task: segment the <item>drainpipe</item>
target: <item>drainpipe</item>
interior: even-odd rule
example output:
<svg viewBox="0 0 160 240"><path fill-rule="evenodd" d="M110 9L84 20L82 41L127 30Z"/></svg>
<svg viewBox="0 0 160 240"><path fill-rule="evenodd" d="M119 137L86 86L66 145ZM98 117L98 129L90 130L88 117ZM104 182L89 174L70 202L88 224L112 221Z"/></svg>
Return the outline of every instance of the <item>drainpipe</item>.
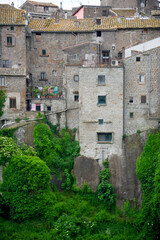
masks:
<svg viewBox="0 0 160 240"><path fill-rule="evenodd" d="M125 63L123 66L123 136L125 133L125 89L126 91L125 86Z"/></svg>
<svg viewBox="0 0 160 240"><path fill-rule="evenodd" d="M149 55L149 80L148 93L148 120L150 117L150 94L151 90L150 92L151 82L151 55Z"/></svg>

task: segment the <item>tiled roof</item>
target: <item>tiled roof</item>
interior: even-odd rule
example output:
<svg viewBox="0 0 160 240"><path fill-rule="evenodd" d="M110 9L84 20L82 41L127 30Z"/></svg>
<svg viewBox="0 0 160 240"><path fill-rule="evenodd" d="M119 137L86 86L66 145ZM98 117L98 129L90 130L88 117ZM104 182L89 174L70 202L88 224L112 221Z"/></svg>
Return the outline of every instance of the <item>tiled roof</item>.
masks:
<svg viewBox="0 0 160 240"><path fill-rule="evenodd" d="M118 29L137 28L160 28L160 19L151 18L149 19L144 19L136 18L130 19L111 17L107 17L109 18L103 17L105 18L101 18L102 23L101 25L97 25L95 20L91 18L82 19L78 20L70 19L60 19L58 24L55 21L55 19L31 19L29 25L32 30L32 31L51 32L92 32L98 30L114 30ZM79 24L76 23L79 22Z"/></svg>
<svg viewBox="0 0 160 240"><path fill-rule="evenodd" d="M151 13L152 16L156 15L160 15L160 10L152 10Z"/></svg>
<svg viewBox="0 0 160 240"><path fill-rule="evenodd" d="M58 9L58 6L52 3L41 2L31 1L27 1L27 2L36 6L39 5L37 6L42 6L53 7L57 7Z"/></svg>
<svg viewBox="0 0 160 240"><path fill-rule="evenodd" d="M25 19L22 15L23 11L21 10L16 9L4 8L0 8L0 25L13 25L11 24L20 25L24 25L25 23Z"/></svg>
<svg viewBox="0 0 160 240"><path fill-rule="evenodd" d="M118 15L116 16L123 17L133 17L135 15L136 11L135 9L124 9L112 8L112 11L116 13Z"/></svg>

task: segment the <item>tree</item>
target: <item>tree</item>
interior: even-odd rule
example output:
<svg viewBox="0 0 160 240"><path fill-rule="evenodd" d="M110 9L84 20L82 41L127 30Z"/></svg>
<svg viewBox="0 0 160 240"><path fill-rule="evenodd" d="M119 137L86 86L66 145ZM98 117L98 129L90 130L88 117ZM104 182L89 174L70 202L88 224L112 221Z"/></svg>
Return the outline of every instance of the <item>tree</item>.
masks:
<svg viewBox="0 0 160 240"><path fill-rule="evenodd" d="M4 172L3 177L3 182L1 186L2 197L5 201L10 207L10 214L12 219L20 221L33 218L39 218L43 217L48 207L52 207L55 202L55 196L52 192L50 186L50 171L45 162L37 157L33 156L32 157L23 155L21 156L17 156L11 159Z"/></svg>
<svg viewBox="0 0 160 240"><path fill-rule="evenodd" d="M145 235L145 239L156 239L158 234L160 234L159 226L160 224L160 189L159 191L160 183L160 134L159 132L156 134L150 134L146 143L143 151L139 158L137 160L137 167L136 172L141 184L141 186L143 193L142 205L142 209L140 217L140 224L143 225L143 231Z"/></svg>
<svg viewBox="0 0 160 240"><path fill-rule="evenodd" d="M4 90L0 89L0 118L3 114L3 107L6 105L4 104L6 100L6 92Z"/></svg>

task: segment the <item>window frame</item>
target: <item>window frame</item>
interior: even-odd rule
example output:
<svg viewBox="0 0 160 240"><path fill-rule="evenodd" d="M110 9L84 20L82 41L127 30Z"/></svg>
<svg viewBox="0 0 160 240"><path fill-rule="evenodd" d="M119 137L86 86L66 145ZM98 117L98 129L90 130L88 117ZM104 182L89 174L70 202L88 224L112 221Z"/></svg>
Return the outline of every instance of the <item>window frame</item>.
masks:
<svg viewBox="0 0 160 240"><path fill-rule="evenodd" d="M97 81L97 85L106 85L106 80L105 75L98 75ZM104 82L102 84L101 81L103 78ZM99 79L102 78L101 80Z"/></svg>
<svg viewBox="0 0 160 240"><path fill-rule="evenodd" d="M17 106L16 102L16 98L14 97L10 97L9 99L9 103L10 109L16 109L16 104Z"/></svg>
<svg viewBox="0 0 160 240"><path fill-rule="evenodd" d="M129 96L129 104L133 104L134 102L134 98L131 96Z"/></svg>
<svg viewBox="0 0 160 240"><path fill-rule="evenodd" d="M41 76L40 74L41 78L40 80L43 80L41 81L46 80L47 80L46 77L46 72L41 72Z"/></svg>
<svg viewBox="0 0 160 240"><path fill-rule="evenodd" d="M95 33L97 33L97 37L101 37L102 35L102 31L99 30Z"/></svg>
<svg viewBox="0 0 160 240"><path fill-rule="evenodd" d="M141 95L140 101L141 99L141 104L146 104L147 100L146 99L146 95Z"/></svg>
<svg viewBox="0 0 160 240"><path fill-rule="evenodd" d="M97 132L97 143L100 144L109 144L113 143L113 132ZM106 136L107 137L107 133L109 136L110 134L109 139L111 135L111 139L110 140L106 139L105 141ZM101 136L103 138L104 136L104 140L100 140Z"/></svg>
<svg viewBox="0 0 160 240"><path fill-rule="evenodd" d="M110 57L110 50L102 50L102 63L105 63L103 64L108 63L109 63Z"/></svg>
<svg viewBox="0 0 160 240"><path fill-rule="evenodd" d="M130 112L129 115L130 119L133 119L134 117L134 112Z"/></svg>
<svg viewBox="0 0 160 240"><path fill-rule="evenodd" d="M99 95L98 98L98 105L106 105L106 100L106 95ZM102 97L105 99L105 102L104 100L105 103L104 102L103 104ZM101 97L101 101L100 99Z"/></svg>
<svg viewBox="0 0 160 240"><path fill-rule="evenodd" d="M46 49L42 49L42 56L46 56Z"/></svg>
<svg viewBox="0 0 160 240"><path fill-rule="evenodd" d="M74 102L79 102L79 94L74 94Z"/></svg>
<svg viewBox="0 0 160 240"><path fill-rule="evenodd" d="M74 76L74 80L75 82L79 82L79 76L80 75L76 74ZM76 76L78 79L78 80L76 80Z"/></svg>
<svg viewBox="0 0 160 240"><path fill-rule="evenodd" d="M0 87L5 87L6 85L6 77L4 76L0 76ZM4 84L2 84L2 78L4 80Z"/></svg>
<svg viewBox="0 0 160 240"><path fill-rule="evenodd" d="M139 84L145 84L145 75L139 75ZM144 81L141 80L144 79Z"/></svg>
<svg viewBox="0 0 160 240"><path fill-rule="evenodd" d="M98 123L99 125L103 125L104 124L104 120L102 119L98 119Z"/></svg>
<svg viewBox="0 0 160 240"><path fill-rule="evenodd" d="M136 62L141 62L141 57L136 57Z"/></svg>

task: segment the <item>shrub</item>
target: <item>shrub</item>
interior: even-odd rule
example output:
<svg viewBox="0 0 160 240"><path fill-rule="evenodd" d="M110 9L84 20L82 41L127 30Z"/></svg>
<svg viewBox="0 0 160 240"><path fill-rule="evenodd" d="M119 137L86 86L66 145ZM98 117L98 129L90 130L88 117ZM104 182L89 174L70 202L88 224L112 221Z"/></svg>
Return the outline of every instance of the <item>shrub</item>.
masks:
<svg viewBox="0 0 160 240"><path fill-rule="evenodd" d="M14 120L16 121L14 122L18 123L22 120L19 118L18 118Z"/></svg>
<svg viewBox="0 0 160 240"><path fill-rule="evenodd" d="M3 178L3 182L1 188L2 196L6 202L10 205L10 210L11 218L20 221L31 218L39 217L39 218L43 216L46 210L46 208L54 204L55 200L55 197L50 188L50 171L44 162L37 157L31 157L21 155L23 156L18 156L11 159L4 172Z"/></svg>

